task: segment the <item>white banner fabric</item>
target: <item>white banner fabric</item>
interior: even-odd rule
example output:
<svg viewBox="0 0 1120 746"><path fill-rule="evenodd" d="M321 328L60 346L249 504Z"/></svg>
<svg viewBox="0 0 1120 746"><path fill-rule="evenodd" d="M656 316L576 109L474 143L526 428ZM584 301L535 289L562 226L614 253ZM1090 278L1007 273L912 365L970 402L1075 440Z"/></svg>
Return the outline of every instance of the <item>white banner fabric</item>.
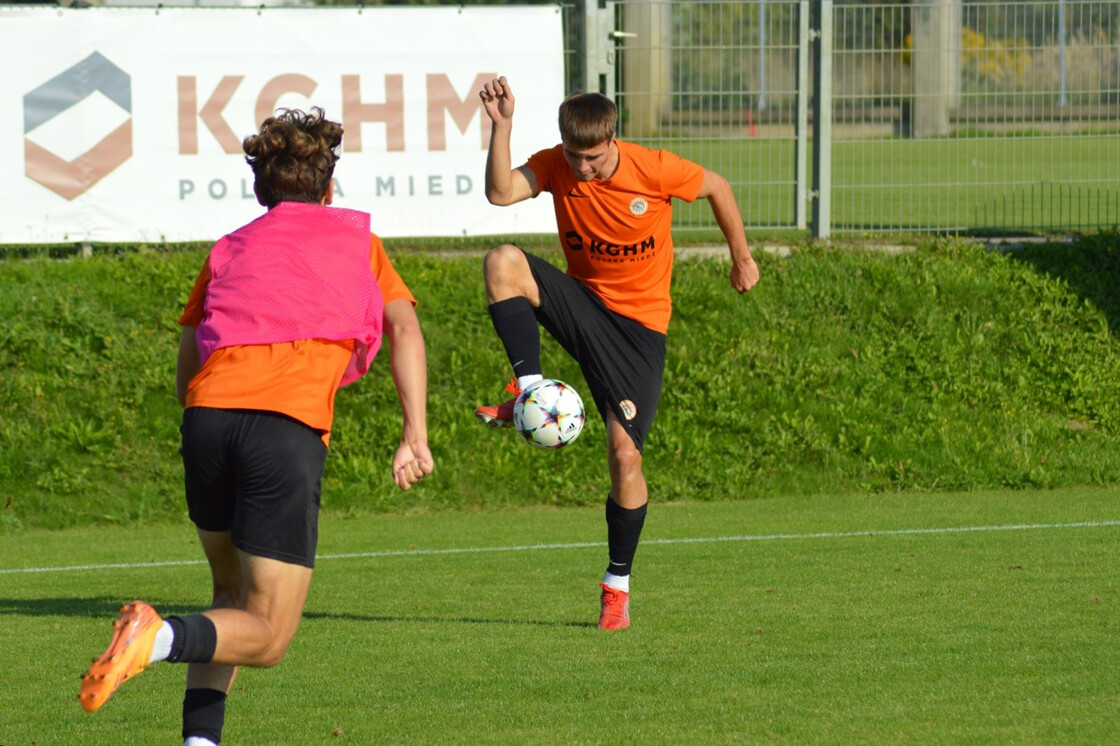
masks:
<svg viewBox="0 0 1120 746"><path fill-rule="evenodd" d="M23 115L0 118L0 243L211 241L260 215L240 142L277 108L321 107L345 128L342 157L335 171L336 205L371 212L374 231L385 237L501 235L555 231L550 200L540 199L505 208L491 207L484 197L484 168L490 125L478 96L482 83L497 75L507 75L518 102L511 157L518 166L534 151L559 141L555 114L564 92L562 23L559 6L266 9L163 8L156 10L9 6L1 9L0 90L4 110Z"/></svg>

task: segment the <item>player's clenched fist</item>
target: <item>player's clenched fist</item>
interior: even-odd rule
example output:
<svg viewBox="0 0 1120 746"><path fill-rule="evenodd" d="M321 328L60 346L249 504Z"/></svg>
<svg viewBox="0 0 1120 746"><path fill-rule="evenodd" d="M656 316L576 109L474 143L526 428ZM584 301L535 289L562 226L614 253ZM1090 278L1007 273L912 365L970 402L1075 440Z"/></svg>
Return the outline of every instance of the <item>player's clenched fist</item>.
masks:
<svg viewBox="0 0 1120 746"><path fill-rule="evenodd" d="M505 76L501 76L485 84L479 94L488 115L495 122L507 120L512 117L514 110L515 98Z"/></svg>

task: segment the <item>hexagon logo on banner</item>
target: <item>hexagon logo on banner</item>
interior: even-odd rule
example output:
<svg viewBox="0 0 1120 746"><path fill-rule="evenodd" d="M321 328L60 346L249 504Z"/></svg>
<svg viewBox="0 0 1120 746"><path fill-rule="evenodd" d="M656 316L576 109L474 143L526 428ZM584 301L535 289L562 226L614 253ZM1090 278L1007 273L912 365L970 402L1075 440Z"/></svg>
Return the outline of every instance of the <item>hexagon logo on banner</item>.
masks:
<svg viewBox="0 0 1120 746"><path fill-rule="evenodd" d="M78 197L132 156L131 77L99 53L95 52L88 57L25 95L23 101L25 148L25 172L28 177L68 200ZM128 119L109 133L84 153L71 160L64 159L27 137L33 130L82 102L97 91L129 114Z"/></svg>

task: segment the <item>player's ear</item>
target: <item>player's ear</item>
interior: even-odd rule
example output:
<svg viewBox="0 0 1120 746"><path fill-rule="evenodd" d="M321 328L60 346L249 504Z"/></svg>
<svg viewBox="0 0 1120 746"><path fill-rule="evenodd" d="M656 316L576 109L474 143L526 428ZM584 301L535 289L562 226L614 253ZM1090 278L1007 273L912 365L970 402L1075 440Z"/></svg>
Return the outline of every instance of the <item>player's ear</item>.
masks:
<svg viewBox="0 0 1120 746"><path fill-rule="evenodd" d="M332 205L333 200L333 195L334 191L333 184L333 178L328 181L326 192L320 204L326 206Z"/></svg>

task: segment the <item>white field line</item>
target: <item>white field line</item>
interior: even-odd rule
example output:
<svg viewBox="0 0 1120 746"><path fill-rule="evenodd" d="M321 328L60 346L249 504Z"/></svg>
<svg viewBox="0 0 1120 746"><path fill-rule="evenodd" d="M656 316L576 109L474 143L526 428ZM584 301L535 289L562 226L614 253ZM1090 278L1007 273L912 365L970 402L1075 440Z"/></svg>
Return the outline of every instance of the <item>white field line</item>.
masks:
<svg viewBox="0 0 1120 746"><path fill-rule="evenodd" d="M874 530L842 532L826 532L679 538L649 539L642 541L642 546L732 542L752 542L841 539L863 537L964 534L970 533L1120 527L1120 520L1059 523L1027 524ZM317 555L316 561L363 558L384 558L508 552L576 549L606 546L604 542L579 542L485 547L439 548L404 550L391 550ZM78 572L94 570L134 569L197 565L204 564L205 560L195 560L125 563L112 563L46 567L0 568L0 575L58 572Z"/></svg>

